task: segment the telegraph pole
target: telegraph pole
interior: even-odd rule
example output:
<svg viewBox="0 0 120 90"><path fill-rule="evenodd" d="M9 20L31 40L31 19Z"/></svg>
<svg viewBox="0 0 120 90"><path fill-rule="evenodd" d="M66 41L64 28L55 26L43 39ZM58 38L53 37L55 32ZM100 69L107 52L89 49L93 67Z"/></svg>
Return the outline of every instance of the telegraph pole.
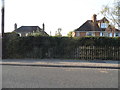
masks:
<svg viewBox="0 0 120 90"><path fill-rule="evenodd" d="M4 8L5 10L4 4L4 0L2 0L2 7L1 12L2 14L1 19L2 17L1 25L1 29L2 37L1 36L2 40L1 49L2 47L1 52L1 56L3 60L4 54L4 39L3 41L4 35L4 15L5 17L4 12L5 12Z"/></svg>
<svg viewBox="0 0 120 90"><path fill-rule="evenodd" d="M2 11L1 9L2 15L2 20L1 24L2 24L1 28L2 32L1 30L2 36L3 39L4 35L4 15L5 17L4 12L5 12L4 7L5 9L4 4L4 0L2 0Z"/></svg>

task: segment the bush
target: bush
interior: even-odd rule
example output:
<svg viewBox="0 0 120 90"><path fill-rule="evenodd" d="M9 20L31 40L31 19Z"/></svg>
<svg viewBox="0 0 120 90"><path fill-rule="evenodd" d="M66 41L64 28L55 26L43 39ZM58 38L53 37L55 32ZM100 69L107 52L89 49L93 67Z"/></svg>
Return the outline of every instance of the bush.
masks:
<svg viewBox="0 0 120 90"><path fill-rule="evenodd" d="M21 37L15 36L15 37L8 35L6 35L3 39L3 58L64 58L72 56L74 54L75 54L74 50L75 50L80 46L99 46L103 47L112 46L119 47L120 45L120 38L101 37L86 37L80 38L64 37L47 37L39 36L35 37L31 36L27 37Z"/></svg>

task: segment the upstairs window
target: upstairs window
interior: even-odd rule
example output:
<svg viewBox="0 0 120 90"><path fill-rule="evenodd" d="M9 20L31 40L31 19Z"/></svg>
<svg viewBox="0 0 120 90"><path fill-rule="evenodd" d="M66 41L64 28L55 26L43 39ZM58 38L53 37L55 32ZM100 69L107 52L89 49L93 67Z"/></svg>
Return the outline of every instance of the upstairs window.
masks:
<svg viewBox="0 0 120 90"><path fill-rule="evenodd" d="M108 24L106 23L101 23L101 28L107 28L108 26Z"/></svg>

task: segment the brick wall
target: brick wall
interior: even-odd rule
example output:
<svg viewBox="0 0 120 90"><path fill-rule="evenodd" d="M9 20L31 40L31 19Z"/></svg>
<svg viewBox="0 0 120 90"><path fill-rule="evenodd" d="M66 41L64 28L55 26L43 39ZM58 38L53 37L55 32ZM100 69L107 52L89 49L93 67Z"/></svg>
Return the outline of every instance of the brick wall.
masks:
<svg viewBox="0 0 120 90"><path fill-rule="evenodd" d="M73 35L71 36L76 37L85 37L86 36L86 32L73 32ZM95 32L95 36L100 36L100 32Z"/></svg>
<svg viewBox="0 0 120 90"><path fill-rule="evenodd" d="M95 32L95 36L100 36L100 32Z"/></svg>
<svg viewBox="0 0 120 90"><path fill-rule="evenodd" d="M82 37L86 36L86 32L80 32L80 37Z"/></svg>

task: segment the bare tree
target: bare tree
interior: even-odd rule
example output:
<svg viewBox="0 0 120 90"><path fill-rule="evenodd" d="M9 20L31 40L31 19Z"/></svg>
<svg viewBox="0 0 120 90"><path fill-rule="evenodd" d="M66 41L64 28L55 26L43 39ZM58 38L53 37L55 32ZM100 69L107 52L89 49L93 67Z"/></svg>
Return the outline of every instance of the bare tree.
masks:
<svg viewBox="0 0 120 90"><path fill-rule="evenodd" d="M57 28L59 29L55 32L55 36L57 36L61 37L63 35L61 33L62 29L61 28Z"/></svg>
<svg viewBox="0 0 120 90"><path fill-rule="evenodd" d="M113 24L118 26L119 28L120 26L120 0L115 0L114 4L113 2L113 7L111 7L108 5L104 5L101 11L99 12L113 22Z"/></svg>

